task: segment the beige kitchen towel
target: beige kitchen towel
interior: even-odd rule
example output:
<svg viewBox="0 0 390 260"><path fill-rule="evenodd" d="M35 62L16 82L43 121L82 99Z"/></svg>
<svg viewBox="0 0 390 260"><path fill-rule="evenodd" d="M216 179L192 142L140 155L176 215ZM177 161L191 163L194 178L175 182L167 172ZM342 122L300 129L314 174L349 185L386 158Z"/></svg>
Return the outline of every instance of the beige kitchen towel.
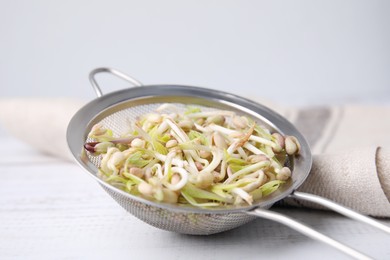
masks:
<svg viewBox="0 0 390 260"><path fill-rule="evenodd" d="M7 99L0 99L0 127L4 128L9 133L35 148L42 152L62 158L73 161L72 157L67 145L66 136L67 126L71 118L86 102L82 100L69 98L9 98Z"/></svg>
<svg viewBox="0 0 390 260"><path fill-rule="evenodd" d="M390 206L389 202L390 194L390 157L389 150L382 148L368 147L366 148L357 148L336 153L314 155L312 169L307 179L298 189L300 191L318 195L332 200L365 214L380 217L390 217ZM323 207L316 204L299 200L288 198L283 201L280 205L288 205L323 209Z"/></svg>
<svg viewBox="0 0 390 260"><path fill-rule="evenodd" d="M349 207L362 213L378 217L390 217L390 106L349 105L326 107L289 108L267 103L265 104L274 109L296 125L309 142L314 156L313 168L308 178L299 190L319 195ZM0 100L0 124L5 130L41 151L69 160L73 160L66 145L66 129L71 116L87 102L81 100L66 98L17 98ZM313 204L289 199L282 203L288 205L321 208Z"/></svg>

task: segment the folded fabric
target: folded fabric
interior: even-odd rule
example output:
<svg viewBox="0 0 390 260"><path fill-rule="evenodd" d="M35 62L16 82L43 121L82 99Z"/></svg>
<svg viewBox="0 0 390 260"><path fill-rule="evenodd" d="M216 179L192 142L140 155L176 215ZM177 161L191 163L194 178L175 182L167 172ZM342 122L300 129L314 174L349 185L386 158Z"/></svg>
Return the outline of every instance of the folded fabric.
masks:
<svg viewBox="0 0 390 260"><path fill-rule="evenodd" d="M390 217L390 135L390 106L373 106L351 105L328 107L286 108L267 103L266 104L284 116L294 124L307 139L311 146L314 157L313 167L308 178L298 190L322 196L365 214L380 217ZM69 160L73 160L66 143L66 129L71 118L86 102L82 100L67 98L16 98L0 100L0 124L7 131L40 151ZM314 204L297 201L290 199L285 199L282 204L317 208L321 208Z"/></svg>
<svg viewBox="0 0 390 260"><path fill-rule="evenodd" d="M72 156L67 146L66 135L67 125L72 117L86 102L78 99L62 98L9 98L0 100L0 124L6 131L40 151L52 155L68 160L73 161Z"/></svg>
<svg viewBox="0 0 390 260"><path fill-rule="evenodd" d="M313 164L312 169L308 177L298 190L304 192L318 195L330 199L350 208L354 209L364 214L380 217L390 217L390 206L389 202L390 182L390 152L388 149L371 147L351 150L344 150L343 152L328 154L314 155ZM287 198L280 204L287 205L323 209L323 207L313 203Z"/></svg>

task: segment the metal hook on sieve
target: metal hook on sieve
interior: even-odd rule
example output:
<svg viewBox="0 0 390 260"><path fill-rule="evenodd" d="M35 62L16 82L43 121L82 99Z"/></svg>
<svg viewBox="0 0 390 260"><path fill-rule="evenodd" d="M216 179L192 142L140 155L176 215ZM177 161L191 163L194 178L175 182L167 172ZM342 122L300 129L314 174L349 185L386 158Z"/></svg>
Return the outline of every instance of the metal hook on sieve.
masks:
<svg viewBox="0 0 390 260"><path fill-rule="evenodd" d="M129 82L135 86L143 86L143 84L139 81L129 76L128 75L117 70L112 68L103 67L101 68L97 68L91 71L89 75L89 79L92 86L97 96L100 97L104 94L103 93L97 82L95 78L95 75L99 73L104 72L110 73L124 80Z"/></svg>

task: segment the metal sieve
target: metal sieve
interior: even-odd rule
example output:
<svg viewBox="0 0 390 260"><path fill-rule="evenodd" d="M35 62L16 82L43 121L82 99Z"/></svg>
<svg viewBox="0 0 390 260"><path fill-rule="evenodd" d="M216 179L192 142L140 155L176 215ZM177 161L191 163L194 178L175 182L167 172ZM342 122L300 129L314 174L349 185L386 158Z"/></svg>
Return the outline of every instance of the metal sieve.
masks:
<svg viewBox="0 0 390 260"><path fill-rule="evenodd" d="M97 68L90 73L90 80L98 97L79 110L70 121L67 132L67 139L69 147L79 165L83 168L127 211L144 222L161 229L185 234L206 235L221 232L238 227L258 217L269 219L282 223L310 237L323 242L351 256L361 259L369 259L367 256L304 225L282 214L268 210L274 203L287 197L314 202L338 212L346 216L363 222L390 233L390 228L373 219L321 197L296 191L308 176L312 163L311 151L307 142L300 132L288 121L277 113L262 105L241 97L224 92L198 87L175 85L152 85L144 86L138 81L119 71L109 68ZM89 141L88 135L93 125L100 123L104 126L113 130L113 133L118 135L125 132L129 127L129 123L138 116L154 111L163 103L173 103L184 112L185 107L189 105L199 107L204 111L219 109L234 111L238 114L248 116L273 132L294 136L299 140L301 147L300 155L290 159L289 165L292 169L292 176L290 181L282 186L279 190L249 206L222 206L216 209L208 209L150 201L127 193L103 181L96 175L100 164L100 157L90 156L83 148L84 143ZM95 75L102 72L107 72L132 83L135 87L114 92L104 95L95 79Z"/></svg>

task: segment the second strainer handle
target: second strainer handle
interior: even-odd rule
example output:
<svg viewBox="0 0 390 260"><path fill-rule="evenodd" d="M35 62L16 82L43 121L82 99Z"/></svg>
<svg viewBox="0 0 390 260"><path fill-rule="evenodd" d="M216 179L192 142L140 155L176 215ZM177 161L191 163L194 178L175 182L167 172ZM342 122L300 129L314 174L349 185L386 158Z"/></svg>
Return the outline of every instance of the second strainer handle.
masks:
<svg viewBox="0 0 390 260"><path fill-rule="evenodd" d="M325 207L341 214L352 219L362 222L389 234L390 234L390 227L381 223L373 218L363 215L353 210L339 204L328 199L321 197L317 195L300 192L296 191L288 196L299 200L303 200L321 205Z"/></svg>

